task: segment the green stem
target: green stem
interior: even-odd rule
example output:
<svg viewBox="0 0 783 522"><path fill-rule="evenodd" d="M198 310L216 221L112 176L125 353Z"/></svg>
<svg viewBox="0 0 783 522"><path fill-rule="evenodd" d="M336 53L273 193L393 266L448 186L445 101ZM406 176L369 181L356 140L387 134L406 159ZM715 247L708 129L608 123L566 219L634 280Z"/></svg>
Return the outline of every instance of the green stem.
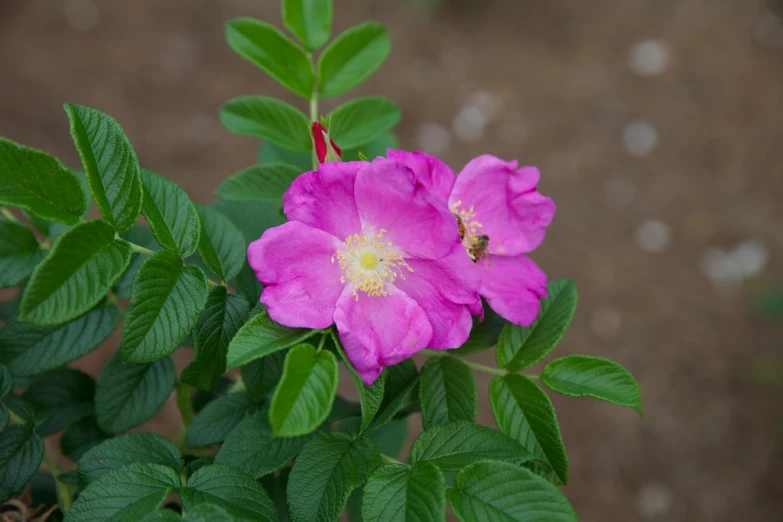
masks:
<svg viewBox="0 0 783 522"><path fill-rule="evenodd" d="M11 213L11 211L4 207L2 207L1 209L0 207L0 212L3 216L9 220L14 221L18 221L16 217Z"/></svg>
<svg viewBox="0 0 783 522"><path fill-rule="evenodd" d="M44 450L43 457L43 462L46 467L54 478L56 483L57 494L60 507L63 513L67 514L71 507L73 502L71 491L69 485L62 483L58 479L62 472L61 468L50 458Z"/></svg>
<svg viewBox="0 0 783 522"><path fill-rule="evenodd" d="M227 393L241 392L246 390L246 385L243 380L241 374L240 374L228 390Z"/></svg>
<svg viewBox="0 0 783 522"><path fill-rule="evenodd" d="M327 339L328 334L323 334L320 340L317 348L317 352L320 352L322 349L325 343L326 337Z"/></svg>
<svg viewBox="0 0 783 522"><path fill-rule="evenodd" d="M147 255L151 255L155 252L151 250L136 244L128 241L131 247L132 252L142 253L143 254Z"/></svg>
<svg viewBox="0 0 783 522"><path fill-rule="evenodd" d="M175 384L177 406L182 418L183 427L185 428L189 427L192 422L194 414L193 411L192 401L194 389L191 385L178 381Z"/></svg>
<svg viewBox="0 0 783 522"><path fill-rule="evenodd" d="M16 424L25 424L25 421L19 417L16 413L9 409L7 409L8 412L11 420Z"/></svg>
<svg viewBox="0 0 783 522"><path fill-rule="evenodd" d="M316 80L314 83L313 92L311 96L309 101L310 111L310 123L318 121L318 93L319 87L318 83L317 72L316 73ZM318 166L318 159L316 154L315 147L313 147L312 158L313 168L317 170ZM318 65L314 64L314 70L318 71L317 70L317 66ZM310 58L312 62L312 54L309 54Z"/></svg>
<svg viewBox="0 0 783 522"><path fill-rule="evenodd" d="M408 465L387 455L383 454L381 454L381 459L384 464L398 464L406 466Z"/></svg>
<svg viewBox="0 0 783 522"><path fill-rule="evenodd" d="M504 370L497 368L484 365L463 359L458 359L462 362L474 370L495 375L505 375L509 373ZM426 355L430 357L451 357L448 353L444 351L432 350L426 349L419 352L423 355Z"/></svg>

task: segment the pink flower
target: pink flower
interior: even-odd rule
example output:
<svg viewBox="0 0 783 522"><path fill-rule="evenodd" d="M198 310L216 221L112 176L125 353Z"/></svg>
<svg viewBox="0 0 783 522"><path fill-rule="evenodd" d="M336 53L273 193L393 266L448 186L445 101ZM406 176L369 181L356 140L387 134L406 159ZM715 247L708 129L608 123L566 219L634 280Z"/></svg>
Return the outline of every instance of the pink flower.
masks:
<svg viewBox="0 0 783 522"><path fill-rule="evenodd" d="M459 347L467 340L472 323L470 311L477 308L479 279L474 265L465 254L453 217L444 207L433 203L431 194L417 179L413 172L398 161L379 158L371 162L324 163L317 170L301 174L283 196L284 211L290 222L268 230L248 247L248 259L258 278L265 286L260 299L272 319L287 326L323 329L335 323L346 354L367 385L373 383L385 366L394 365L426 347L442 349Z"/></svg>
<svg viewBox="0 0 783 522"><path fill-rule="evenodd" d="M535 167L518 168L517 161L506 162L490 155L479 156L467 164L458 177L440 160L424 153L389 150L388 157L409 166L424 185L428 187L442 205L454 214L468 258L474 261L481 277L480 294L485 297L492 309L510 322L525 326L532 324L540 310L540 299L546 296L546 275L526 254L535 249L544 239L546 228L553 218L556 208L551 199L540 194L537 190L540 173Z"/></svg>

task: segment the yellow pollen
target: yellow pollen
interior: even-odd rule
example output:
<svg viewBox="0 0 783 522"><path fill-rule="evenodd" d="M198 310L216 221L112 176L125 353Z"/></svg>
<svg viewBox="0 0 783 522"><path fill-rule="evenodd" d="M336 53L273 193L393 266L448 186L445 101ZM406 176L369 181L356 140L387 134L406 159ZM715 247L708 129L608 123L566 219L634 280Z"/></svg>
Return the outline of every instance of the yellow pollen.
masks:
<svg viewBox="0 0 783 522"><path fill-rule="evenodd" d="M407 264L401 254L390 241L386 241L382 238L387 231L373 226L367 227L363 225L360 233L348 237L332 259L332 263L336 258L344 274L340 280L344 283L351 283L354 297L358 300L358 291L363 291L369 296L378 297L388 295L388 285L393 283L397 277L405 279L404 271L413 272L412 268Z"/></svg>

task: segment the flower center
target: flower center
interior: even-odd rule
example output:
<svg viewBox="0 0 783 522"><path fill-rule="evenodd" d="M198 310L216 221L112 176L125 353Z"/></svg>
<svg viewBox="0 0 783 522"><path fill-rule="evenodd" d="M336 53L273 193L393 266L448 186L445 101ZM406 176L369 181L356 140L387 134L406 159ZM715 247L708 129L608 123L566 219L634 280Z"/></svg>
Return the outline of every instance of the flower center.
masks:
<svg viewBox="0 0 783 522"><path fill-rule="evenodd" d="M476 262L488 254L489 241L490 237L480 232L483 226L477 219L475 210L473 205L466 208L462 208L462 201L458 200L450 206L450 210L454 215L457 222L462 243L468 254L471 259Z"/></svg>
<svg viewBox="0 0 783 522"><path fill-rule="evenodd" d="M363 226L360 234L355 234L346 238L342 246L331 259L333 263L336 258L344 274L340 279L342 283L351 283L353 288L353 294L358 301L358 291L363 291L369 296L377 297L388 295L387 285L392 284L398 277L405 279L403 269L413 273L412 268L407 264L399 251L393 246L392 242L383 240L386 229L377 229L373 226L367 227Z"/></svg>

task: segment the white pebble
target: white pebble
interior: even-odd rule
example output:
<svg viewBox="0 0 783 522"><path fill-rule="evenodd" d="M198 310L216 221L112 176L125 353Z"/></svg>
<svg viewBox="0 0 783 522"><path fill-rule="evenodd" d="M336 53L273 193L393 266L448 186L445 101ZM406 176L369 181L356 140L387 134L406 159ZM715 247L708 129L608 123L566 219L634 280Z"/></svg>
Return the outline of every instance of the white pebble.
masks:
<svg viewBox="0 0 783 522"><path fill-rule="evenodd" d="M731 254L739 269L745 277L752 277L757 275L763 270L767 263L768 257L768 250L763 242L756 240L748 240L735 248Z"/></svg>
<svg viewBox="0 0 783 522"><path fill-rule="evenodd" d="M431 122L425 122L419 126L416 135L416 143L421 150L435 155L443 154L447 151L450 145L451 138L448 130L439 124Z"/></svg>
<svg viewBox="0 0 783 522"><path fill-rule="evenodd" d="M670 47L666 42L659 40L644 40L633 45L630 51L628 60L630 68L633 72L641 76L653 76L663 73L668 67L670 55Z"/></svg>
<svg viewBox="0 0 783 522"><path fill-rule="evenodd" d="M604 189L607 203L617 206L625 206L632 203L636 194L636 186L625 176L619 175L615 175L606 181Z"/></svg>
<svg viewBox="0 0 783 522"><path fill-rule="evenodd" d="M666 515L671 509L673 502L673 492L669 487L663 484L649 484L642 488L637 495L635 501L636 510L645 518L652 519Z"/></svg>
<svg viewBox="0 0 783 522"><path fill-rule="evenodd" d="M658 253L663 252L669 245L671 236L670 229L666 224L658 220L651 219L643 222L637 227L635 235L637 245L642 249L649 252Z"/></svg>
<svg viewBox="0 0 783 522"><path fill-rule="evenodd" d="M90 30L97 26L100 18L100 14L94 0L66 0L64 4L64 16L69 25L76 30L85 32Z"/></svg>
<svg viewBox="0 0 783 522"><path fill-rule="evenodd" d="M462 107L454 119L453 124L453 131L460 140L467 142L474 142L478 141L483 137L487 121L484 115L477 107L471 105L467 105Z"/></svg>
<svg viewBox="0 0 783 522"><path fill-rule="evenodd" d="M658 142L658 136L657 131L654 125L647 121L636 121L626 125L623 131L623 140L626 152L635 156L646 156L654 150Z"/></svg>

